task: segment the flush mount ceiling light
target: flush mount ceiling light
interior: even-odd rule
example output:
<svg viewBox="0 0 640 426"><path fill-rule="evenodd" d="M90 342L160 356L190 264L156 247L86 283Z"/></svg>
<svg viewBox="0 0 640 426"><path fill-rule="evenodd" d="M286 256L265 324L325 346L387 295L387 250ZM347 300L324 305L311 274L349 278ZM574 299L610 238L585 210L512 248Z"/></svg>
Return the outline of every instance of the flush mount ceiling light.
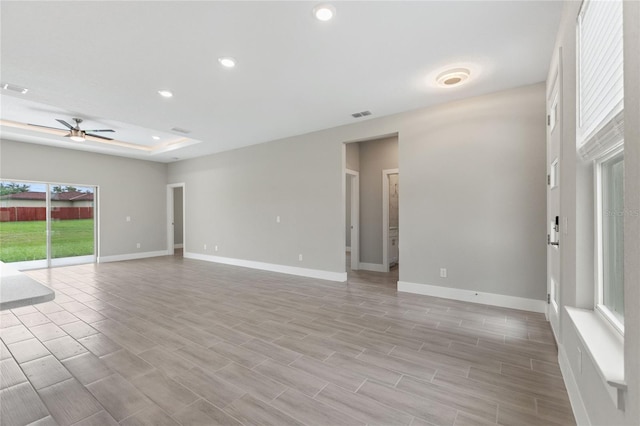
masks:
<svg viewBox="0 0 640 426"><path fill-rule="evenodd" d="M319 20L325 22L331 20L335 16L336 10L332 5L328 4L320 4L313 9L313 15Z"/></svg>
<svg viewBox="0 0 640 426"><path fill-rule="evenodd" d="M451 87L459 85L465 82L470 76L470 71L465 68L457 68L453 69L447 70L439 74L436 78L438 84L443 87Z"/></svg>
<svg viewBox="0 0 640 426"><path fill-rule="evenodd" d="M152 139L157 141L161 139L159 136L152 136Z"/></svg>
<svg viewBox="0 0 640 426"><path fill-rule="evenodd" d="M167 90L159 90L158 92L162 97L169 98L173 97L173 93L171 91Z"/></svg>
<svg viewBox="0 0 640 426"><path fill-rule="evenodd" d="M236 61L234 58L230 57L221 57L219 58L218 59L219 63L226 68L234 68L236 65Z"/></svg>

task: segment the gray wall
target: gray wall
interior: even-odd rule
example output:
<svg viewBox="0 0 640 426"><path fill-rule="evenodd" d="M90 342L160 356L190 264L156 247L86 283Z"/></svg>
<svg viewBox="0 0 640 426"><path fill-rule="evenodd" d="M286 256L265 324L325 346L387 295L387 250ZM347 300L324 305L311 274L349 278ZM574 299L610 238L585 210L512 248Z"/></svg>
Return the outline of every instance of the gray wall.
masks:
<svg viewBox="0 0 640 426"><path fill-rule="evenodd" d="M640 357L640 336L636 331L640 322L640 286L640 226L638 216L633 214L625 216L625 326L626 332L624 337L625 377L628 387L625 411L618 410L610 396L612 388L603 381L594 363L563 306L570 306L593 310L595 278L593 267L594 262L593 165L582 160L576 151L576 82L577 78L576 55L576 21L581 2L566 2L562 20L556 42L555 52L562 47L563 140L560 166L561 178L561 215L568 220L568 235L563 235L561 249L561 297L559 345L561 354L565 352L568 366L577 384L580 397L592 424L637 425L640 417L640 368L637 361ZM624 1L625 93L625 211L640 212L640 121L640 89L638 84L640 40L640 3L633 1Z"/></svg>
<svg viewBox="0 0 640 426"><path fill-rule="evenodd" d="M173 189L174 193L174 244L183 244L183 187L176 187Z"/></svg>
<svg viewBox="0 0 640 426"><path fill-rule="evenodd" d="M191 160L174 163L169 166L170 182L185 182L186 204L186 252L212 255L336 272L344 272L345 222L342 147L341 143L332 143L325 133L319 132L300 138L292 138ZM280 216L282 222L276 223L276 216ZM298 254L303 254L303 261L298 260Z"/></svg>
<svg viewBox="0 0 640 426"><path fill-rule="evenodd" d="M400 203L400 249L402 258L401 281L423 283L537 299L546 297L545 184L545 115L544 86L536 85L450 104L429 111L413 129L420 137L406 139L400 133L400 173L402 196ZM448 278L439 278L439 268L448 268Z"/></svg>
<svg viewBox="0 0 640 426"><path fill-rule="evenodd" d="M360 143L345 143L346 157L346 168L350 170L356 171L360 171L359 160L359 153Z"/></svg>
<svg viewBox="0 0 640 426"><path fill-rule="evenodd" d="M537 84L435 107L374 119L214 155L169 164L169 182L186 182L187 202L187 252L213 255L338 272L344 272L345 216L344 169L346 165L344 142L360 141L398 133L403 198L400 202L400 240L403 265L399 274L402 281L463 288L543 300L546 294L545 195L545 132L544 84ZM439 267L449 268L449 279L439 279ZM211 250L214 244L220 245L218 254ZM276 224L275 215L281 215L282 223ZM298 262L298 253L304 254L304 262Z"/></svg>
<svg viewBox="0 0 640 426"><path fill-rule="evenodd" d="M375 264L382 264L383 247L382 236L382 169L398 169L398 136L359 143L360 191L360 262Z"/></svg>
<svg viewBox="0 0 640 426"><path fill-rule="evenodd" d="M99 256L106 256L166 250L166 182L167 166L163 164L112 156L24 143L2 140L0 144L0 178L5 179L93 185L99 186ZM126 216L130 216L132 221L126 222ZM142 248L136 249L136 243L140 243Z"/></svg>

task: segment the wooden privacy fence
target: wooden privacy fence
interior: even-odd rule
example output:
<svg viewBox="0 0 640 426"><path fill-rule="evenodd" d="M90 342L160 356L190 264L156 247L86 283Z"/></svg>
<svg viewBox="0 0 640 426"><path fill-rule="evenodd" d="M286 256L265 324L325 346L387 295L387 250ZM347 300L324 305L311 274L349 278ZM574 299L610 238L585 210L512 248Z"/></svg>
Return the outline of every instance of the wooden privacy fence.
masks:
<svg viewBox="0 0 640 426"><path fill-rule="evenodd" d="M42 221L46 220L46 207L2 207L0 210L0 222ZM66 220L89 219L93 219L93 207L55 207L51 209L51 216L53 220Z"/></svg>

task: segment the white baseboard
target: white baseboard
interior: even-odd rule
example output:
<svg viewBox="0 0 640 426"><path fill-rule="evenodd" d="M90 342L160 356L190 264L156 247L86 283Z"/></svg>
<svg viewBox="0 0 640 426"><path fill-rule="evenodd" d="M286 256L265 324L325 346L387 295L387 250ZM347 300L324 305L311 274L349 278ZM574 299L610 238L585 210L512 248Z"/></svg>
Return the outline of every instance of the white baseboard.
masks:
<svg viewBox="0 0 640 426"><path fill-rule="evenodd" d="M346 247L346 252L351 252L351 247Z"/></svg>
<svg viewBox="0 0 640 426"><path fill-rule="evenodd" d="M103 263L121 261L132 260L146 258L164 256L168 255L168 250L160 250L162 251L145 252L135 253L131 253L119 255L104 256L100 256L97 260L98 263Z"/></svg>
<svg viewBox="0 0 640 426"><path fill-rule="evenodd" d="M565 350L562 345L558 345L558 360L561 371L570 401L573 412L577 425L581 425L589 426L592 424L589 418L586 408L582 399L578 385L572 370Z"/></svg>
<svg viewBox="0 0 640 426"><path fill-rule="evenodd" d="M545 301L491 293L462 289L398 281L397 290L399 291L457 300L503 307L541 313L545 313L546 305Z"/></svg>
<svg viewBox="0 0 640 426"><path fill-rule="evenodd" d="M179 244L174 244L174 249L177 248L183 248L183 244L181 243Z"/></svg>
<svg viewBox="0 0 640 426"><path fill-rule="evenodd" d="M211 262L262 270L293 275L326 280L333 281L343 282L347 281L347 272L335 272L297 267L275 264L225 257L206 255L197 253L185 252L184 258L200 260Z"/></svg>
<svg viewBox="0 0 640 426"><path fill-rule="evenodd" d="M364 270L376 272L387 272L383 264L377 264L361 262L359 264L359 268L360 270Z"/></svg>

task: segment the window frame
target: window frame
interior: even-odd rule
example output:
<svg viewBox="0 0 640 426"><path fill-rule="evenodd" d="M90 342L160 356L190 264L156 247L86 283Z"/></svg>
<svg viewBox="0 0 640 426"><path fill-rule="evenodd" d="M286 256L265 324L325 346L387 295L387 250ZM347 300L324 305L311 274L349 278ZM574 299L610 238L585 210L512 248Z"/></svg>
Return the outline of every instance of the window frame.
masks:
<svg viewBox="0 0 640 426"><path fill-rule="evenodd" d="M604 303L604 268L603 209L604 205L603 188L603 164L619 155L624 155L624 140L620 139L613 147L594 160L595 230L595 248L594 252L595 256L595 263L594 261L596 282L594 300L594 309L615 331L624 336L625 327Z"/></svg>

